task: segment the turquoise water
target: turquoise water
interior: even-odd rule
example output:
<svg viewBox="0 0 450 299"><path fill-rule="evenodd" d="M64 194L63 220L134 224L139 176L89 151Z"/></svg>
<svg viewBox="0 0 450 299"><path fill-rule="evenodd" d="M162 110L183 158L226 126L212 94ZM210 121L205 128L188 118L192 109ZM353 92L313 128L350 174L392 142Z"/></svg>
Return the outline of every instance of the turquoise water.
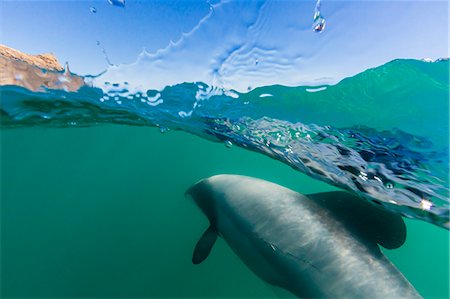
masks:
<svg viewBox="0 0 450 299"><path fill-rule="evenodd" d="M201 297L205 298L218 297L275 297L273 290L252 274L220 238L208 259L200 265L195 266L190 263L194 246L207 226L207 220L194 204L183 196L184 190L198 179L220 173L233 173L254 176L278 183L303 193L322 192L335 188L308 177L284 164L262 155L234 147L228 148L222 144L210 142L183 132L169 132L163 135L155 128L110 125L100 127L65 129L50 129L34 128L2 130L2 223L2 297L44 297L48 298L63 297ZM448 298L448 266L448 230L417 220L406 220L408 228L407 241L400 249L384 251L425 298Z"/></svg>
<svg viewBox="0 0 450 299"><path fill-rule="evenodd" d="M245 93L210 87L202 83L187 83L166 88L161 91L149 90L146 95L134 94L117 86L105 93L100 88L84 87L76 94L60 91L32 92L16 86L2 86L2 291L3 297L271 297L279 294L251 273L221 240L207 262L199 266L190 264L193 247L207 225L206 218L182 195L190 185L202 178L221 173L244 174L275 182L303 193L321 192L337 189L322 181L343 187L380 203L396 200L397 204L384 206L388 209L442 226L448 226L448 88L446 73L448 61L428 62L409 60L397 60L342 81L335 86L299 87L267 86ZM408 236L404 247L385 253L425 298L448 298L449 233L446 229L418 220L407 220ZM434 203L429 212L420 206L420 201L423 197ZM341 177L331 176L339 164ZM368 174L363 177L354 169L363 169ZM433 104L422 99L432 95ZM407 194L402 202L397 194Z"/></svg>
<svg viewBox="0 0 450 299"><path fill-rule="evenodd" d="M1 182L1 298L273 298L280 293L254 275L220 238L206 262L195 266L191 263L193 248L208 225L205 216L183 194L188 187L204 177L225 173L259 177L305 194L344 189L386 209L404 216L408 231L406 243L399 249L383 251L425 298L449 298L449 59L436 59L443 43L447 50L448 31L437 25L449 6L441 3L382 1L188 1L115 1L5 2L2 16L5 38L20 50L54 51L71 58L71 69L90 69L91 64L102 67L100 75L83 75L87 84L75 92L45 89L31 91L16 85L0 85ZM134 63L121 63L117 61L133 61L142 47L155 45L153 50L143 50ZM68 68L55 85L67 83ZM43 70L30 69L40 76ZM29 29L46 28L38 32Z"/></svg>
<svg viewBox="0 0 450 299"><path fill-rule="evenodd" d="M5 127L33 126L68 127L115 123L139 126L158 126L162 132L173 129L186 131L211 140L234 144L273 157L310 176L359 194L393 211L408 217L422 219L444 227L449 226L449 217L448 100L448 60L429 62L413 60L395 60L379 67L367 70L353 77L344 79L336 85L285 87L277 85L257 88L245 94L200 83L185 83L167 87L162 90L130 91L129 82L105 82L99 87L82 87L77 93L60 91L34 92L12 86L1 86L2 94L9 100L2 103L2 122ZM101 75L90 80L95 84L102 79ZM432 101L424 101L428 96Z"/></svg>

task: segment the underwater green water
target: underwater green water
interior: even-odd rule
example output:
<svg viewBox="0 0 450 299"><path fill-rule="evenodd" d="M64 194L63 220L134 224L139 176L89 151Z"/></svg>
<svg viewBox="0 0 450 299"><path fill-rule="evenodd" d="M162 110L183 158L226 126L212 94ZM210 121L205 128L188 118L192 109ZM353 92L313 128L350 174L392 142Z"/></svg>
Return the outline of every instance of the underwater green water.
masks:
<svg viewBox="0 0 450 299"><path fill-rule="evenodd" d="M35 128L1 130L1 298L83 298L119 298L222 297L259 298L276 296L272 288L259 279L240 261L223 240L219 240L208 259L202 264L194 266L191 262L193 248L207 225L206 219L193 203L183 196L184 190L199 179L219 173L229 173L253 176L272 181L303 193L330 191L336 188L310 178L284 164L262 155L235 147L229 148L183 132L169 132L163 135L155 128L111 126L66 129L51 129ZM408 232L407 241L402 247L385 253L425 298L449 298L449 231L423 221L407 220Z"/></svg>
<svg viewBox="0 0 450 299"><path fill-rule="evenodd" d="M31 91L20 86L12 85L0 86L0 93L4 99L0 104L1 116L0 121L2 128L33 127L82 127L103 124L117 124L159 127L161 131L177 129L211 140L228 143L262 153L279 160L314 178L359 194L368 200L375 201L393 212L448 228L449 224L449 100L448 59L439 59L433 62L408 59L397 59L342 80L335 85L318 87L304 86L291 87L276 85L259 87L244 93L208 85L202 82L177 84L160 90L134 90L127 81L117 83L105 82L101 88L84 86L74 93L61 90ZM422 205L426 202L432 203L426 210ZM106 73L126 67L110 68ZM101 76L91 80L101 80Z"/></svg>

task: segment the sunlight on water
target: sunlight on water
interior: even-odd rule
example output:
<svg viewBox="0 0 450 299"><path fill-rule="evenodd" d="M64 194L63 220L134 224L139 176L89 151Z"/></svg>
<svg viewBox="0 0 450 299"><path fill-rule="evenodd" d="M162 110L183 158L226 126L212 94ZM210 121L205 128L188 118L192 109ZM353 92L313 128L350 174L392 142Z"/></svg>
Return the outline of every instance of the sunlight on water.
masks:
<svg viewBox="0 0 450 299"><path fill-rule="evenodd" d="M233 144L230 140L226 140L224 143L227 148L231 148Z"/></svg>

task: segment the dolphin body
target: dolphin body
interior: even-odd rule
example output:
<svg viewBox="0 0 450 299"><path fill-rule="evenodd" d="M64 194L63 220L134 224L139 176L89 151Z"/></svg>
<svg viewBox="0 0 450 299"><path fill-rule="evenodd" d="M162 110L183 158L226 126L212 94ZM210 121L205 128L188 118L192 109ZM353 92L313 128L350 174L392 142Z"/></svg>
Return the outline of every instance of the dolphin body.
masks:
<svg viewBox="0 0 450 299"><path fill-rule="evenodd" d="M224 239L238 256L255 274L268 283L282 288L301 298L422 298L402 274L382 253L377 244L390 249L399 247L404 243L406 236L406 228L402 218L398 215L385 211L346 192L331 192L314 194L305 196L279 185L259 179L235 175L218 175L202 180L186 191L186 195L192 197L196 203L209 219L210 225L197 243L193 256L193 263L197 264L206 259L219 235Z"/></svg>

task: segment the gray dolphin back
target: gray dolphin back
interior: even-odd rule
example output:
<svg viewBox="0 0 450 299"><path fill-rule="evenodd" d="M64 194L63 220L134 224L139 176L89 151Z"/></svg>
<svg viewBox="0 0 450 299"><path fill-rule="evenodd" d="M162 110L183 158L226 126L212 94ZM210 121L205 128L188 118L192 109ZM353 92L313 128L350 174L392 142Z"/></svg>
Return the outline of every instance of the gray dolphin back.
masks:
<svg viewBox="0 0 450 299"><path fill-rule="evenodd" d="M333 216L346 226L346 228L354 234L363 237L371 239L385 248L390 249L394 249L403 245L406 239L406 226L401 216L376 206L365 200L347 192L339 191L333 192L326 192L306 195L306 197L312 200L319 205L330 212Z"/></svg>
<svg viewBox="0 0 450 299"><path fill-rule="evenodd" d="M206 259L213 245L217 235L222 237L243 262L257 275L268 283L282 288L301 298L421 298L417 291L380 251L378 244L388 248L397 248L405 242L406 228L402 218L346 192L331 192L314 194L305 196L281 186L255 178L233 175L219 175L201 181L189 189L186 193L191 196L210 221L211 225L199 241L194 252L193 263L199 263Z"/></svg>

